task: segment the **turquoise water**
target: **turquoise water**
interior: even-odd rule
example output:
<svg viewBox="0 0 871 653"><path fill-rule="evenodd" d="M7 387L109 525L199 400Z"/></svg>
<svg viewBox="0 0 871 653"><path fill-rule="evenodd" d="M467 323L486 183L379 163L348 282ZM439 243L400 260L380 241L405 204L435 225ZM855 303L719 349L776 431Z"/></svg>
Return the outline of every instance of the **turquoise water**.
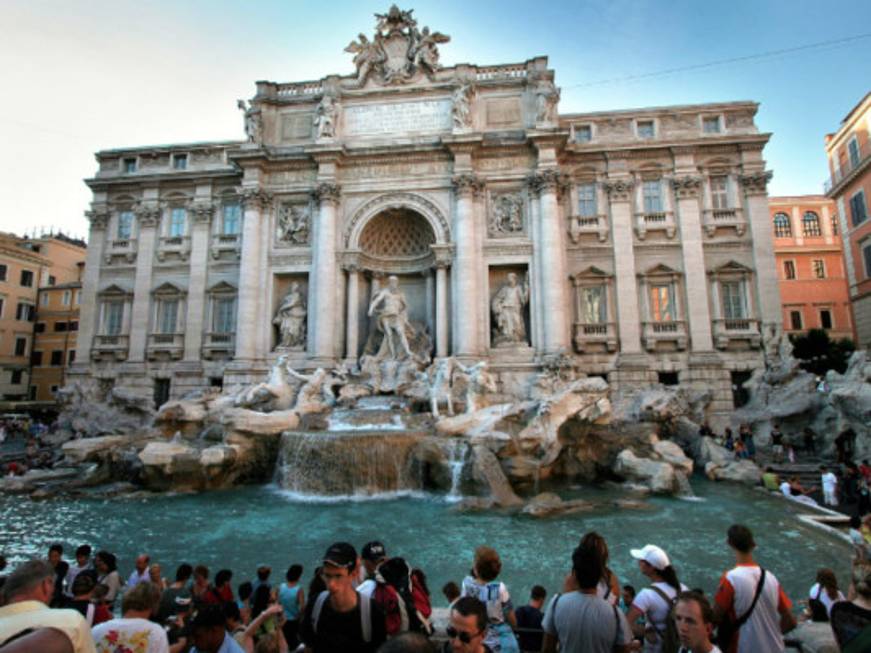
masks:
<svg viewBox="0 0 871 653"><path fill-rule="evenodd" d="M570 564L570 553L584 532L595 529L605 536L611 549L611 565L621 582L643 587L644 580L628 550L651 542L663 547L670 555L680 577L688 586L714 591L720 575L733 561L725 542L725 531L732 522L744 522L756 533L759 560L776 574L793 600L805 597L818 567L834 567L842 586L848 585L849 547L792 518L793 505L750 489L694 480L698 501L651 497L649 510L617 510L612 501L621 495L603 489L574 489L563 496L582 497L602 505L593 512L545 519L499 513L459 513L441 496L417 496L378 501L326 503L303 502L269 485L195 495L157 496L145 499L31 501L24 497L0 496L0 551L14 563L30 556L44 555L52 542L64 543L68 559L77 545L84 543L116 553L122 575L129 574L136 554L146 551L163 566L164 576L171 576L179 562L205 563L213 572L224 566L235 571L234 585L252 577L259 562L272 565L274 581L280 579L291 562L304 564L306 584L321 554L333 540L348 540L358 548L371 539L382 539L390 555L402 555L427 573L435 604L445 604L439 588L448 580L459 582L471 566L474 549L483 543L495 547L503 558L503 579L518 603L524 602L532 584L542 584L551 592L558 590Z"/></svg>

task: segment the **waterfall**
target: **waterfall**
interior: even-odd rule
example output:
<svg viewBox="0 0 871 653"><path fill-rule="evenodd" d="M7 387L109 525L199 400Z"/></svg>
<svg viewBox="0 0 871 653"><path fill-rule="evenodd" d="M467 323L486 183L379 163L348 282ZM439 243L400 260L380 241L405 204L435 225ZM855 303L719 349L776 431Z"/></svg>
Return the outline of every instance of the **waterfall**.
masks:
<svg viewBox="0 0 871 653"><path fill-rule="evenodd" d="M675 470L675 477L678 488L677 497L683 500L692 501L703 501L704 499L696 496L690 484L687 476L684 472Z"/></svg>
<svg viewBox="0 0 871 653"><path fill-rule="evenodd" d="M461 500L462 496L460 489L463 472L468 462L471 450L467 442L463 439L455 438L447 448L447 454L448 458L447 463L451 473L451 486L447 496L448 500L454 502Z"/></svg>

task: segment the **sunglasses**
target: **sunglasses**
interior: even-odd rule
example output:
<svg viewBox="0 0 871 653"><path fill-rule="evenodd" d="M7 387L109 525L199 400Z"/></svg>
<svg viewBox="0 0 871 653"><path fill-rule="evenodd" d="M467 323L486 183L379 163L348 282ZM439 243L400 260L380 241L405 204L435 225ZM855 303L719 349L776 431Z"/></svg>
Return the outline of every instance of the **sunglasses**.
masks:
<svg viewBox="0 0 871 653"><path fill-rule="evenodd" d="M464 644L468 644L483 631L479 631L473 634L463 631L459 631L449 625L446 629L446 633L449 639L459 639Z"/></svg>

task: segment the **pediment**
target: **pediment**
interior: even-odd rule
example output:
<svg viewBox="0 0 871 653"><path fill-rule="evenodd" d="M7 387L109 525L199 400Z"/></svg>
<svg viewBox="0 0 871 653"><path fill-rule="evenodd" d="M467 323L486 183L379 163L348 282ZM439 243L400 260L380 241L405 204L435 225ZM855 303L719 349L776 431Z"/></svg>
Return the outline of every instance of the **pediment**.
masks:
<svg viewBox="0 0 871 653"><path fill-rule="evenodd" d="M645 272L645 276L667 276L678 275L682 273L678 270L676 270L665 264L662 263L650 268Z"/></svg>
<svg viewBox="0 0 871 653"><path fill-rule="evenodd" d="M111 284L98 292L99 297L114 297L123 298L132 296L133 292L117 284Z"/></svg>
<svg viewBox="0 0 871 653"><path fill-rule="evenodd" d="M237 293L237 287L225 281L221 281L209 287L208 292L211 293Z"/></svg>
<svg viewBox="0 0 871 653"><path fill-rule="evenodd" d="M185 295L188 290L170 282L165 282L152 291L152 295L172 296Z"/></svg>
<svg viewBox="0 0 871 653"><path fill-rule="evenodd" d="M575 280L604 279L612 277L613 275L595 266L590 266L572 275L571 278Z"/></svg>
<svg viewBox="0 0 871 653"><path fill-rule="evenodd" d="M726 263L710 270L708 274L748 274L753 272L753 270L742 263L732 260L731 260Z"/></svg>

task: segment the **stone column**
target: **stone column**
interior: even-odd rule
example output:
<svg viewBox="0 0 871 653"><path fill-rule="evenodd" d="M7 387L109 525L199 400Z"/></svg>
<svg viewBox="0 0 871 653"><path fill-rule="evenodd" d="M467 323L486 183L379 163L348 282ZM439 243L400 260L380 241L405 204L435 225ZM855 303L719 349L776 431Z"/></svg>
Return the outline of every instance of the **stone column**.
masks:
<svg viewBox="0 0 871 653"><path fill-rule="evenodd" d="M677 199L677 208L681 237L681 248L687 303L685 314L688 324L693 351L713 351L711 318L707 288L701 217L699 203L702 180L694 176L685 176L673 179L672 183Z"/></svg>
<svg viewBox="0 0 871 653"><path fill-rule="evenodd" d="M76 364L87 365L90 361L90 351L99 325L101 308L97 302L97 296L103 252L105 245L105 233L109 218L109 211L104 205L84 213L90 222L87 252L80 303L79 329L76 339Z"/></svg>
<svg viewBox="0 0 871 653"><path fill-rule="evenodd" d="M479 354L478 329L476 316L479 310L480 292L478 281L478 258L474 205L475 196L483 190L483 184L479 178L472 174L462 174L453 178L456 201L454 224L454 234L455 250L452 273L453 297L454 304L457 309L453 313L453 354L459 356L475 356Z"/></svg>
<svg viewBox="0 0 871 653"><path fill-rule="evenodd" d="M759 311L759 317L761 321L763 340L769 342L778 337L782 330L782 313L771 225L768 210L767 184L772 176L771 172L760 171L754 173L744 174L740 178L744 196L745 209L752 239L752 247L758 296L757 304Z"/></svg>
<svg viewBox="0 0 871 653"><path fill-rule="evenodd" d="M249 187L241 189L241 197L244 207L241 254L240 260L236 328L236 349L235 358L240 361L252 361L256 356L258 337L258 325L260 317L260 299L265 290L260 287L261 247L260 233L265 221L264 217L271 203L271 194L257 187Z"/></svg>
<svg viewBox="0 0 871 653"><path fill-rule="evenodd" d="M430 268L421 272L425 282L425 316L426 324L429 329L431 334L435 333L434 315L434 270Z"/></svg>
<svg viewBox="0 0 871 653"><path fill-rule="evenodd" d="M359 282L360 272L358 266L354 264L350 264L346 266L348 276L347 285L347 295L346 358L351 361L356 361L359 353L359 318L358 314L359 298Z"/></svg>
<svg viewBox="0 0 871 653"><path fill-rule="evenodd" d="M200 362L205 314L205 295L211 223L215 208L211 202L201 201L192 206L193 219L192 224L190 267L186 317L184 332L184 361Z"/></svg>
<svg viewBox="0 0 871 653"><path fill-rule="evenodd" d="M137 253L133 301L131 313L128 362L144 362L148 333L151 327L151 317L150 310L151 304L152 274L157 231L160 220L160 208L156 203L141 204L136 210L138 230Z"/></svg>
<svg viewBox="0 0 871 653"><path fill-rule="evenodd" d="M340 198L340 187L332 183L324 182L318 185L314 192L319 209L314 229L312 273L309 286L309 354L315 358L331 360L336 357L335 326L338 315L337 306L337 294L336 231L337 209Z"/></svg>
<svg viewBox="0 0 871 653"><path fill-rule="evenodd" d="M436 273L435 303L436 305L436 356L440 358L448 356L448 314L447 279L446 262L437 262Z"/></svg>
<svg viewBox="0 0 871 653"><path fill-rule="evenodd" d="M564 235L565 231L559 208L559 196L566 184L565 175L556 170L546 169L535 175L535 182L538 187L540 211L539 222L540 252L541 256L537 267L541 281L543 325L543 345L544 353L550 354L569 347L569 320L567 314L567 280Z"/></svg>
<svg viewBox="0 0 871 653"><path fill-rule="evenodd" d="M529 226L529 232L532 243L533 257L529 272L530 296L529 300L531 333L530 342L537 353L544 353L544 340L543 335L545 318L542 307L542 287L539 263L542 260L540 218L539 185L535 175L531 175L526 180L530 199Z"/></svg>
<svg viewBox="0 0 871 653"><path fill-rule="evenodd" d="M633 240L632 192L633 184L631 179L608 180L603 184L609 200L611 219L617 306L617 317L621 354L641 354L639 301Z"/></svg>

